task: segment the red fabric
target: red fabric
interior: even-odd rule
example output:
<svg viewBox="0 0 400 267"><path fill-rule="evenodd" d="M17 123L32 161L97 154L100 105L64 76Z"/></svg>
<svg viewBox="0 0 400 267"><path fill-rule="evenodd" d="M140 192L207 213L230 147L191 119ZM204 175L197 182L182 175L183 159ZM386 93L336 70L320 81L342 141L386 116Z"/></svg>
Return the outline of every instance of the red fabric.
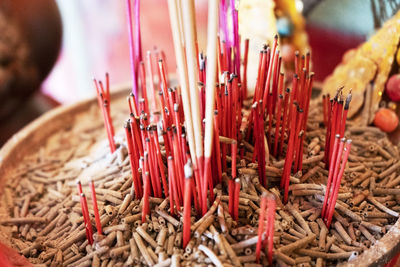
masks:
<svg viewBox="0 0 400 267"><path fill-rule="evenodd" d="M311 70L315 72L315 79L318 81L323 81L328 75L332 73L336 66L341 62L343 54L349 49L354 48L366 40L366 36L343 32L336 29L331 29L313 24L309 23L306 27L306 29L312 53L312 61L313 65Z"/></svg>

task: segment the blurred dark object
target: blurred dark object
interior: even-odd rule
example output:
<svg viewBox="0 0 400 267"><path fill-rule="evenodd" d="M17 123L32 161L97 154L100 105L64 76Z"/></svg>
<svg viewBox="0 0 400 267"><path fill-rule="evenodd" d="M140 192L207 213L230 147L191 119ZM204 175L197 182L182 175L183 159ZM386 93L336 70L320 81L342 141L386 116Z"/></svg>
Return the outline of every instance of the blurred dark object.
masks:
<svg viewBox="0 0 400 267"><path fill-rule="evenodd" d="M314 8L318 6L323 0L302 0L304 6L303 7L303 11L302 13L304 17L306 17L312 12Z"/></svg>
<svg viewBox="0 0 400 267"><path fill-rule="evenodd" d="M371 4L371 10L373 15L374 27L375 29L379 29L387 19L391 18L400 8L400 0L370 0Z"/></svg>
<svg viewBox="0 0 400 267"><path fill-rule="evenodd" d="M5 119L9 119L10 114L14 112L24 104L35 91L39 89L41 83L50 71L57 58L60 49L61 41L61 18L56 4L54 0L1 0L0 5L0 50L0 122L4 123Z"/></svg>

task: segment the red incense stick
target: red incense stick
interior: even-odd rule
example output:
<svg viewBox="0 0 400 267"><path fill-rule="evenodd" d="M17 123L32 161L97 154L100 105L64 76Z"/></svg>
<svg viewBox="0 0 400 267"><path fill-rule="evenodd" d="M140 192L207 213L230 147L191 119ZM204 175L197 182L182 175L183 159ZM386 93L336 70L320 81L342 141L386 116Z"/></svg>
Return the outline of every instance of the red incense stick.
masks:
<svg viewBox="0 0 400 267"><path fill-rule="evenodd" d="M336 183L333 194L332 200L329 207L329 212L328 214L326 223L328 228L329 228L331 223L335 207L336 202L338 197L338 194L345 167L345 166L347 162L351 147L352 140L348 139L350 140L347 140L344 154L340 170L336 179Z"/></svg>
<svg viewBox="0 0 400 267"><path fill-rule="evenodd" d="M342 138L338 144L338 150L335 158L332 157L334 161L335 161L333 166L329 167L332 168L333 174L330 185L330 189L326 191L327 204L324 215L323 215L326 220L327 217L329 212L328 209L331 202L332 195L335 187L336 179L340 169L340 162L342 158L344 145L345 141L345 138Z"/></svg>
<svg viewBox="0 0 400 267"><path fill-rule="evenodd" d="M234 181L234 203L233 214L233 218L236 222L238 220L239 214L239 202L240 184L240 179L238 178L237 177Z"/></svg>
<svg viewBox="0 0 400 267"><path fill-rule="evenodd" d="M328 196L331 189L331 185L334 171L334 164L335 164L339 146L338 147L340 136L341 135L335 135L334 147L333 148L331 163L329 164L331 167L329 170L328 176L327 185L325 192L325 196L322 208L321 217L325 218L325 214L327 209Z"/></svg>
<svg viewBox="0 0 400 267"><path fill-rule="evenodd" d="M272 266L273 252L273 245L274 231L276 204L275 196L271 194L269 194L267 198L267 247L268 251L267 255L268 257L269 265Z"/></svg>
<svg viewBox="0 0 400 267"><path fill-rule="evenodd" d="M82 211L85 215L83 216L86 217L85 228L86 226L88 237L88 241L91 246L93 243L93 230L92 225L90 219L87 202L85 194L81 193L80 195L81 199L81 204L83 208ZM83 206L82 204L83 202Z"/></svg>
<svg viewBox="0 0 400 267"><path fill-rule="evenodd" d="M278 155L282 155L283 151L283 145L285 137L287 121L289 109L289 104L288 106L290 95L291 93L289 88L287 88L285 92L285 96L283 105L282 124L280 136L279 153Z"/></svg>
<svg viewBox="0 0 400 267"><path fill-rule="evenodd" d="M92 197L93 207L95 218L95 220L97 232L100 235L102 235L102 229L99 212L98 207L97 200L94 183L92 179L90 179L89 183Z"/></svg>
<svg viewBox="0 0 400 267"><path fill-rule="evenodd" d="M345 127L347 118L347 115L349 108L350 103L352 98L351 89L346 99L345 106L344 104L344 109L341 122L340 133L341 136L344 136Z"/></svg>
<svg viewBox="0 0 400 267"><path fill-rule="evenodd" d="M183 248L186 248L187 244L189 243L190 237L191 219L190 221L191 213L191 200L192 196L191 187L192 178L193 174L193 170L191 165L191 161L190 158L184 168L185 174L185 182L184 199L183 230Z"/></svg>
<svg viewBox="0 0 400 267"><path fill-rule="evenodd" d="M278 147L279 137L279 133L281 121L281 109L282 111L281 105L282 107L283 96L280 94L278 98L278 102L275 116L276 120L275 132L274 143L274 148L273 153L275 157L277 157Z"/></svg>
<svg viewBox="0 0 400 267"><path fill-rule="evenodd" d="M88 226L89 223L88 222L89 218L86 216L85 207L86 209L82 195L83 197L82 187L80 182L78 179L77 184L78 192L80 199L81 209L84 222L85 227L86 237L89 243L90 241L90 234Z"/></svg>
<svg viewBox="0 0 400 267"><path fill-rule="evenodd" d="M144 195L142 201L143 201L142 214L142 222L143 224L146 220L146 216L149 215L150 211L149 203L150 191L150 182L149 173L147 170L144 174L144 179L143 177L144 183Z"/></svg>
<svg viewBox="0 0 400 267"><path fill-rule="evenodd" d="M260 255L262 246L262 242L264 238L263 233L264 235L264 225L266 209L267 201L267 194L265 193L264 192L261 198L260 211L259 219L258 232L258 238L256 248L256 262L259 263Z"/></svg>

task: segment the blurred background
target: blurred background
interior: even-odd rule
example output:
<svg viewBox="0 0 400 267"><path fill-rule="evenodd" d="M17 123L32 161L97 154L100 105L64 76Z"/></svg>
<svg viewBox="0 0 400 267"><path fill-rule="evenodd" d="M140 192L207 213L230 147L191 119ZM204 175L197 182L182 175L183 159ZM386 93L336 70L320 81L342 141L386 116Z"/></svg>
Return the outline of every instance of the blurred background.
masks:
<svg viewBox="0 0 400 267"><path fill-rule="evenodd" d="M129 84L130 78L128 35L126 20L126 1L100 0L34 0L2 0L0 4L0 28L12 37L0 37L0 127L0 144L4 143L10 136L26 124L46 111L59 105L75 102L96 95L92 82L93 77L103 78L106 71L110 73L111 85ZM313 67L318 81L322 81L340 61L346 50L355 47L364 41L392 15L399 9L400 0L294 0L298 10L306 18L306 29L313 59ZM166 0L143 0L141 4L141 27L143 51L157 48L166 51L168 68L172 74L175 67L167 4ZM207 0L196 0L196 14L200 47L205 47L207 12ZM11 68L7 62L13 59L19 63ZM11 54L9 58L4 59L3 54ZM1 91L2 86L9 89ZM10 86L10 77L14 77Z"/></svg>

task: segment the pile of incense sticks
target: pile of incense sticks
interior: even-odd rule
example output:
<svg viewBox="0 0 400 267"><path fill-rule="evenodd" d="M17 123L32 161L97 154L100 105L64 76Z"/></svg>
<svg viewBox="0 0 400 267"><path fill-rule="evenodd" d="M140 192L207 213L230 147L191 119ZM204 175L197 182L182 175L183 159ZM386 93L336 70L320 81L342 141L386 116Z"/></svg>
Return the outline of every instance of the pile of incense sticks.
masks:
<svg viewBox="0 0 400 267"><path fill-rule="evenodd" d="M340 88L333 100L323 96L323 121L327 127L324 144L319 122L314 129L309 114L313 75L310 69L310 52L303 56L295 54L295 73L292 79L283 74L277 36L271 45L261 49L256 87L252 98L247 98L246 71L249 40L244 41L243 66L238 31L238 14L232 1L209 1L207 54L198 53L193 1L168 0L179 82L174 88L168 76L165 53L148 51L145 62L142 57L140 39L139 1L135 1L133 13L131 0L127 0L127 11L132 73L132 93L128 96L129 118L124 124L124 141L116 139L110 112L110 89L108 73L105 83L94 81L111 152L91 161L87 159L81 161L92 174L75 174L78 195L73 194L71 204L65 196L71 195L69 179L62 176L50 183L41 178L30 178L42 185L56 183L56 190L49 185L48 196L62 202L42 209L37 205L33 216L27 216L32 196L24 198L21 209L14 210L14 219L4 219L0 224L23 224L22 236L33 243L21 249L24 255L35 254L41 262L80 266L107 264L129 264L136 263L161 266L178 265L181 260L187 264L193 261L221 266L239 265L243 262L272 263L274 259L291 265L315 260L318 266L323 260L348 259L377 241L388 230L381 224L392 223L399 214L376 199L382 192L398 194L385 188L386 184L397 186L400 182L395 179L386 179L386 175L395 174L399 168L397 152L390 152L374 144L369 153L373 155L380 154L389 162L371 165L365 173L358 175L357 171L365 171L362 154L351 155L350 147L353 141L344 139L347 113L351 99L350 93L344 105ZM352 172L345 176L347 160L355 162L358 166L352 166L356 180L348 182ZM60 207L73 210L78 215L73 225L66 217L69 211L57 212ZM352 203L358 211L342 201L352 196L360 202ZM309 147L310 157L304 155L306 137L312 137ZM380 134L370 130L365 133L374 142ZM37 192L35 187L25 182L28 191ZM89 185L90 194L85 194L82 184ZM91 214L95 219L97 234L93 229ZM326 193L321 185L327 175ZM100 169L109 166L110 170L103 175ZM332 218L336 219L334 229L330 229ZM103 181L96 190L95 180ZM218 223L213 215L218 208ZM276 220L286 225L277 227ZM366 216L362 217L357 212L365 212ZM41 238L36 242L37 230ZM57 230L64 234L57 238ZM49 221L49 225L43 228L42 224ZM110 250L115 240L117 247ZM156 61L157 66L155 74L153 66ZM383 179L378 186L376 179ZM359 134L353 128L351 134ZM387 170L381 170L386 166L392 166ZM348 183L358 189L350 189ZM283 194L276 188L278 183ZM86 196L92 199L91 206ZM208 238L210 243L201 243ZM368 200L372 207L366 207ZM80 208L74 205L80 201ZM308 245L315 249L305 249ZM156 253L163 255L158 259ZM361 234L356 235L354 228Z"/></svg>
<svg viewBox="0 0 400 267"><path fill-rule="evenodd" d="M324 124L326 125L325 154L324 158L327 170L329 168L332 161L335 140L335 136L339 134L339 138L344 137L345 128L349 106L352 98L351 89L344 103L342 92L343 88L339 88L334 98L329 100L329 95L323 95L322 101L323 103L323 108Z"/></svg>
<svg viewBox="0 0 400 267"><path fill-rule="evenodd" d="M325 130L319 127L321 121L320 108L313 108L310 117L309 132L306 141L303 175L300 171L290 178L291 182L288 203L284 206L278 187L285 160L278 160L270 155L266 172L272 185L267 189L259 182L257 164L252 162L254 147L243 140L239 144L244 145L244 157L237 156L237 178L240 182L238 221L234 219L229 212L229 195L228 188L231 172L222 174L222 184L214 188L215 199L204 216L198 217L195 210L177 210L174 204L170 205L170 198L149 197L149 212L143 224L142 212L145 207L144 200L133 200L130 159L123 131L116 131L116 152L111 155L104 139L104 131L98 109L93 109L82 117L77 118L64 129L55 134L19 163L19 167L8 177L0 207L9 215L0 217L0 233L9 235L7 240L34 264L82 266L93 266L109 265L184 266L192 264L222 264L226 266L265 266L271 257L274 263L294 265L299 264L309 265L336 264L355 257L374 244L386 233L396 238L396 229L390 229L399 217L400 166L398 148L388 145L389 141L379 129L368 127L358 128L353 126L347 129L345 136L351 136L353 141L337 197L331 227L327 228L320 216L323 205L326 181L330 173L324 169L323 151L310 155L312 142L323 147ZM82 192L88 199L89 223L93 230L93 245L86 237L86 224L75 179L81 180ZM124 99L113 103L113 120L121 125L126 114ZM181 215L190 217L190 240L183 250L184 223ZM184 167L186 191L190 186L190 178L194 174L189 160ZM164 146L161 142L163 162L167 162ZM96 225L96 208L99 212L100 226ZM92 194L92 183L95 187L96 200ZM272 212L274 204L267 202L275 200L276 210ZM170 214L171 207L177 211L175 215ZM272 220L274 229L271 235Z"/></svg>

